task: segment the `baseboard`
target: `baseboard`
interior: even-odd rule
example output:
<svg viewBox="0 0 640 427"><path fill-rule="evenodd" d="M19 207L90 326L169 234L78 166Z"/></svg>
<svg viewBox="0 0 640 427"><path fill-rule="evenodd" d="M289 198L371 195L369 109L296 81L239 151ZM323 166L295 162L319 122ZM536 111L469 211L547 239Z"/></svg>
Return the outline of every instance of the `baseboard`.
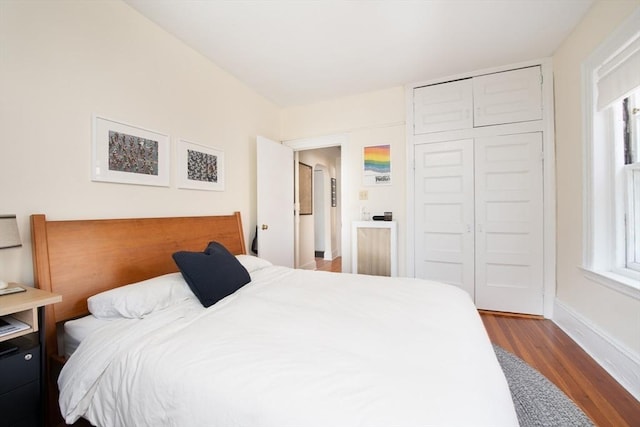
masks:
<svg viewBox="0 0 640 427"><path fill-rule="evenodd" d="M621 385L640 402L640 357L608 335L591 322L565 305L556 298L554 306L554 316L552 320L579 345Z"/></svg>

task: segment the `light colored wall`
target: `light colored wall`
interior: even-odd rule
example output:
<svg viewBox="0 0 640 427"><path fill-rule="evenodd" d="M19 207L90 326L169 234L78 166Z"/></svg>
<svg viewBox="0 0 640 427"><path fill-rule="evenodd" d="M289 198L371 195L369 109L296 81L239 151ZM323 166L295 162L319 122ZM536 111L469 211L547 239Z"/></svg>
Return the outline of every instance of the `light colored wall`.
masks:
<svg viewBox="0 0 640 427"><path fill-rule="evenodd" d="M640 1L598 1L553 56L555 88L557 183L557 299L571 310L608 336L613 342L635 354L635 359L640 360L640 301L624 295L585 278L579 268L582 264L583 244L583 147L584 141L583 128L581 78L581 64L600 43L639 5Z"/></svg>
<svg viewBox="0 0 640 427"><path fill-rule="evenodd" d="M342 207L343 216L347 219L341 226L348 227L347 246L342 248L343 266L347 266L347 272L351 264L350 229L352 221L360 220L360 210L363 205L373 214L381 214L385 211L392 211L401 231L405 225L405 199L406 163L405 120L405 96L403 86L327 101L310 105L287 108L282 113L282 135L284 140L298 139L337 134L344 134L348 136L347 153L343 153L343 158L349 158L349 164L343 165L341 190L344 194L343 200L349 201ZM391 144L392 168L392 185L373 187L363 185L362 176L363 146ZM405 237L400 231L398 244L400 275L404 275ZM359 193L362 189L368 192L368 201L359 200Z"/></svg>
<svg viewBox="0 0 640 427"><path fill-rule="evenodd" d="M29 224L30 213L45 213L51 219L97 218L219 214L242 211L246 240L255 225L255 134L278 139L280 110L203 57L120 1L0 1L0 214L17 213L23 248L0 250L0 277L27 284L33 284ZM224 149L226 159L226 192L209 192L176 189L174 178L170 188L92 182L90 178L91 120L93 112L171 135L173 144L179 138Z"/></svg>

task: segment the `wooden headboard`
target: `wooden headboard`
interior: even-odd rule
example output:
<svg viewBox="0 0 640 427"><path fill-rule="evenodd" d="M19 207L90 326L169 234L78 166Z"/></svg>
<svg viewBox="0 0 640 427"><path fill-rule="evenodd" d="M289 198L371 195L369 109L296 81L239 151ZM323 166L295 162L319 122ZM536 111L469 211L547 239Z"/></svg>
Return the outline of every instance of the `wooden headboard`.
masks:
<svg viewBox="0 0 640 427"><path fill-rule="evenodd" d="M231 215L218 216L56 221L47 221L44 214L31 215L31 224L35 283L36 287L62 295L62 302L48 307L45 316L47 354L57 353L56 323L87 314L87 298L100 292L178 270L171 256L175 251L203 251L209 241L221 242L233 254L246 254L240 212Z"/></svg>

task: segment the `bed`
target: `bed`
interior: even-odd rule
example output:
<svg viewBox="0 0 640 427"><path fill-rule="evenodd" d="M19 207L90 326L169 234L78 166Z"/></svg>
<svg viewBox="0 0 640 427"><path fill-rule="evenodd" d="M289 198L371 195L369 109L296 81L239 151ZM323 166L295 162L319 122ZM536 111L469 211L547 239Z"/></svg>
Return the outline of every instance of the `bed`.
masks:
<svg viewBox="0 0 640 427"><path fill-rule="evenodd" d="M63 295L63 302L54 306L46 315L47 353L59 354L55 326L90 315L86 299L108 311L116 293L127 310L144 308L144 315L118 316L75 327L82 332L60 375L60 406L67 423L82 417L99 426L187 426L518 426L509 389L479 316L468 295L454 286L408 278L390 278L289 269L246 255L240 214L226 216L72 221L48 221L44 215L32 215L32 235L37 286ZM172 256L177 251L200 252L212 241L221 242L250 275L250 282L209 307L205 308L177 268ZM162 294L163 304L153 302Z"/></svg>

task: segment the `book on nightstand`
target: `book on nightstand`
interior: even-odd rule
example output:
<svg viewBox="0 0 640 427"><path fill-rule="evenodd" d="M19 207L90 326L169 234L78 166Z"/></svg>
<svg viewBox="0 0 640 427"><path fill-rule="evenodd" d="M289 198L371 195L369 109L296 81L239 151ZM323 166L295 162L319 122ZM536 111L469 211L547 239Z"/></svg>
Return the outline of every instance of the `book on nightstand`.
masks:
<svg viewBox="0 0 640 427"><path fill-rule="evenodd" d="M30 328L28 324L22 322L16 319L11 316L2 316L0 319L0 337L17 332Z"/></svg>

